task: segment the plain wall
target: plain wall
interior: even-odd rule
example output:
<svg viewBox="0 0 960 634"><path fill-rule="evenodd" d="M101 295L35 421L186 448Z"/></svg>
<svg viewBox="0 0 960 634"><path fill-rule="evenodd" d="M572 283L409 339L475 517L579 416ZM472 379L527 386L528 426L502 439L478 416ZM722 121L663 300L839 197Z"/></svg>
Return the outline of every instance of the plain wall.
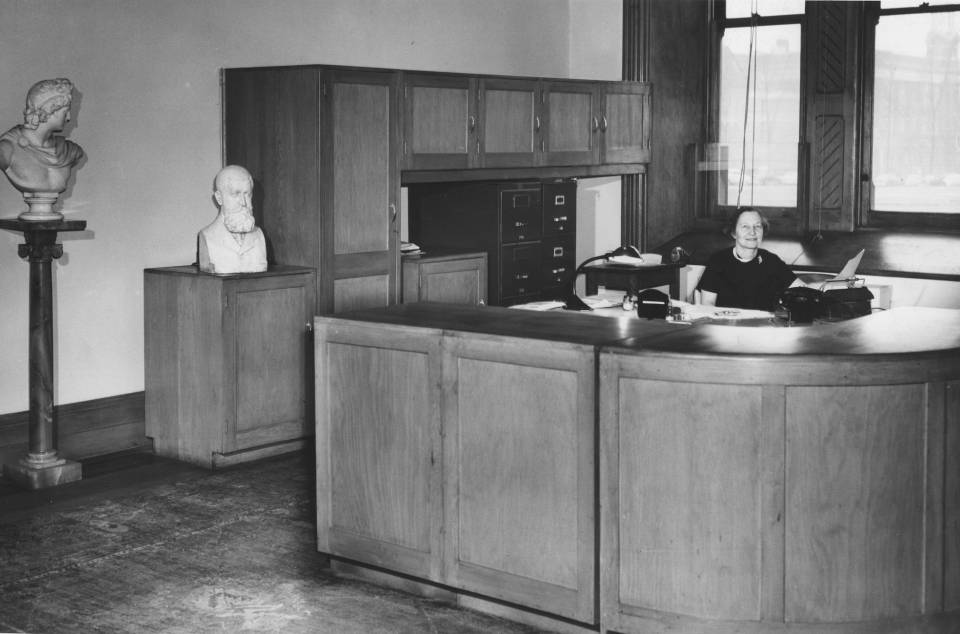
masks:
<svg viewBox="0 0 960 634"><path fill-rule="evenodd" d="M83 147L88 156L62 199L66 218L87 220L88 230L81 234L62 234L65 255L54 264L56 381L55 401L58 405L143 390L143 268L189 264L195 260L195 235L217 213L211 199L212 179L221 165L220 67L322 64L530 76L620 79L621 0L71 0L0 0L0 129L21 123L25 95L32 82L66 76L78 87L68 137ZM28 409L28 264L16 255L22 235L0 230L0 414ZM18 191L0 177L0 217L14 217L25 208Z"/></svg>

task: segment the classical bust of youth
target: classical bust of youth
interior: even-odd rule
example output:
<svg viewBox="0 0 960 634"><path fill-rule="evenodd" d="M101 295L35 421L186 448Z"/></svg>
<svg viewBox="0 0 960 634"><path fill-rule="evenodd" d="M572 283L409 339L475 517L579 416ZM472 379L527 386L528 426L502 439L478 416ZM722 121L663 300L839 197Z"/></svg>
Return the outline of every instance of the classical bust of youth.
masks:
<svg viewBox="0 0 960 634"><path fill-rule="evenodd" d="M68 79L61 78L39 81L28 90L23 124L13 127L0 136L0 167L14 187L24 194L29 203L29 195L38 193L51 195L54 199L65 189L73 167L83 158L84 153L80 146L66 139L59 134L70 120L73 85Z"/></svg>
<svg viewBox="0 0 960 634"><path fill-rule="evenodd" d="M220 210L215 220L198 233L198 264L201 271L216 274L227 274L267 271L266 247L264 237L260 228L255 226L252 203L253 179L247 170L241 166L231 165L222 169L215 178L214 198Z"/></svg>

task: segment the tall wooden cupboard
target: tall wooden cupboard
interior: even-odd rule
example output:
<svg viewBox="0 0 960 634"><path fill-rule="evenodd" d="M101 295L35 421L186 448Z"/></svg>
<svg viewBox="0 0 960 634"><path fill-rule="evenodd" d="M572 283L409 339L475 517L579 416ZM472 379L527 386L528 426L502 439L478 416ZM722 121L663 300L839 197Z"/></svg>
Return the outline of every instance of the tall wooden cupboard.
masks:
<svg viewBox="0 0 960 634"><path fill-rule="evenodd" d="M302 67L228 69L223 71L224 162L244 166L253 174L255 214L267 237L269 261L317 268L317 313L327 313L397 303L399 292L399 225L397 217L399 194L397 73L306 66Z"/></svg>

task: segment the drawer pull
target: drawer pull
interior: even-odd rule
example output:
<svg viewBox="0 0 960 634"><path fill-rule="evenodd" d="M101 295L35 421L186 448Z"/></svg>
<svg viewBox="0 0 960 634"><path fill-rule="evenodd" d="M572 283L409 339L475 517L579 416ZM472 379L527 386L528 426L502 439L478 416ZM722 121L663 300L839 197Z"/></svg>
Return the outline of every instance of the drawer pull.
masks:
<svg viewBox="0 0 960 634"><path fill-rule="evenodd" d="M554 205L557 206L564 206L565 204L565 196L563 195L556 195L554 201Z"/></svg>
<svg viewBox="0 0 960 634"><path fill-rule="evenodd" d="M529 274L522 273L520 274L516 274L514 277L515 280L525 280L529 278Z"/></svg>
<svg viewBox="0 0 960 634"><path fill-rule="evenodd" d="M526 226L527 223L520 221L516 221L515 223L515 227L520 228Z"/></svg>
<svg viewBox="0 0 960 634"><path fill-rule="evenodd" d="M554 247L553 250L553 257L563 257L564 253L564 251L563 247Z"/></svg>
<svg viewBox="0 0 960 634"><path fill-rule="evenodd" d="M567 269L564 267L559 267L561 268L552 269L552 274L556 275L564 273Z"/></svg>
<svg viewBox="0 0 960 634"><path fill-rule="evenodd" d="M560 216L558 217L554 217L553 219L554 223L564 222L568 220L568 216Z"/></svg>

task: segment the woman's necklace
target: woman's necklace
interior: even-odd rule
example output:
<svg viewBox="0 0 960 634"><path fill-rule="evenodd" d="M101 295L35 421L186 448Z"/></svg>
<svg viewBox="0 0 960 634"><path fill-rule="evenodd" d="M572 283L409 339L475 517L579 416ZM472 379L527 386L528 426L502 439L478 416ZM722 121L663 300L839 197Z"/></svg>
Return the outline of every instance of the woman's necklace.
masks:
<svg viewBox="0 0 960 634"><path fill-rule="evenodd" d="M754 258L745 259L740 255L736 246L733 249L733 254L736 259L741 262L747 263L753 260ZM757 262L762 265L762 257L757 252L756 256Z"/></svg>

